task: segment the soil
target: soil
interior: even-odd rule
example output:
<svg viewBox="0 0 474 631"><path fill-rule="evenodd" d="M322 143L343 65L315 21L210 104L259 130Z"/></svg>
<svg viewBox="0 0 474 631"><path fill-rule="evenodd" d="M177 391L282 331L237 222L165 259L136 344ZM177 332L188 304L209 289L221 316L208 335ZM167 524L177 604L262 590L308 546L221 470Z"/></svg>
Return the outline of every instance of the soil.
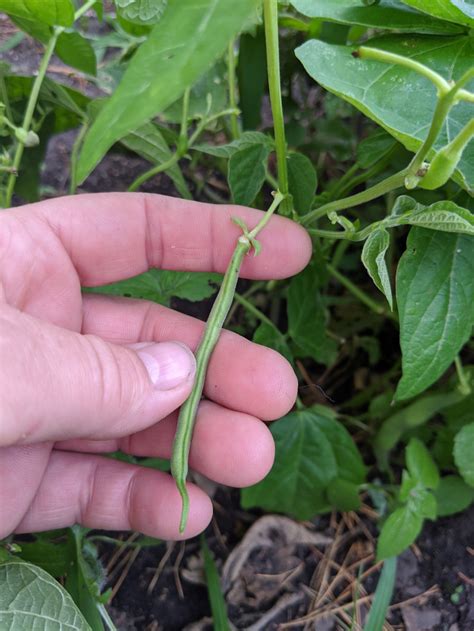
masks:
<svg viewBox="0 0 474 631"><path fill-rule="evenodd" d="M290 537L290 520L278 520L254 541L249 543L255 528L260 528L265 517L253 512L244 512L240 509L238 492L219 488L214 497L216 518L205 534L225 582L225 591L230 620L236 629L263 630L292 628L331 631L350 627L354 589L358 572L365 573L372 565L374 522L369 506L359 517L352 514L318 518L302 526L295 539ZM427 523L416 545L399 558L393 608L389 615L390 628L412 631L472 631L474 627L474 506L462 514ZM141 550L123 566L118 562L111 571L109 587L113 588L123 579L110 607L112 617L120 631L206 631L213 628L199 552L199 539L184 544L162 545ZM122 153L110 153L77 192L122 191L149 166L143 159ZM69 132L53 139L48 149L42 184L51 196L67 193L68 177L66 168L75 132ZM362 623L367 613L365 595L374 592L379 572L368 573L358 589L360 603L354 618ZM148 182L143 190L170 195L177 195L168 176L160 174ZM246 550L248 555L245 566L236 573L226 562L237 547L239 555ZM109 562L115 549L105 544L100 551L104 564ZM152 591L148 593L150 584L164 555L168 556ZM333 611L339 599L346 607L345 611ZM193 307L193 315L201 316L205 313ZM306 622L297 623L305 615ZM340 598L348 590L348 597Z"/></svg>

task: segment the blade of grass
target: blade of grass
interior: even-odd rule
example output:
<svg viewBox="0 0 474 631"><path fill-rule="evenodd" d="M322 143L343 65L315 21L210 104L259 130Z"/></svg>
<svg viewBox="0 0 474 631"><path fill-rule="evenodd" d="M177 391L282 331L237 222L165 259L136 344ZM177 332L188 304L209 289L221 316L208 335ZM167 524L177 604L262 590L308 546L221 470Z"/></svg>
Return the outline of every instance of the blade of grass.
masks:
<svg viewBox="0 0 474 631"><path fill-rule="evenodd" d="M385 561L381 572L368 618L364 631L380 631L383 627L386 615L393 595L395 583L397 564L397 557L391 557Z"/></svg>
<svg viewBox="0 0 474 631"><path fill-rule="evenodd" d="M209 598L213 620L213 626L215 631L230 631L230 627L227 615L227 610L225 600L221 588L219 574L215 563L212 557L205 537L201 535L201 549L204 561L204 566Z"/></svg>

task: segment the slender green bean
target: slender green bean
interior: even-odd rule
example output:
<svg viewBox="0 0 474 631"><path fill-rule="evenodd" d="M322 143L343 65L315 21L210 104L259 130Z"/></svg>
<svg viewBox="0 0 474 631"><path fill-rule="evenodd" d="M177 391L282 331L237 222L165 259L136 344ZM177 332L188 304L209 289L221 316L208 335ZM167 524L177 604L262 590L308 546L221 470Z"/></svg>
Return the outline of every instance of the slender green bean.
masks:
<svg viewBox="0 0 474 631"><path fill-rule="evenodd" d="M182 406L180 411L171 460L171 471L182 499L182 510L179 529L180 533L184 532L189 512L189 498L186 486L186 479L188 471L188 458L198 405L201 399L209 360L218 341L224 322L232 304L242 262L252 248L258 253L259 244L255 240L258 233L266 224L285 196L277 192L272 204L258 225L249 232L241 220L234 220L243 229L243 234L238 238L233 255L227 269L220 289L211 311L202 337L196 352L196 375L192 391L189 397Z"/></svg>

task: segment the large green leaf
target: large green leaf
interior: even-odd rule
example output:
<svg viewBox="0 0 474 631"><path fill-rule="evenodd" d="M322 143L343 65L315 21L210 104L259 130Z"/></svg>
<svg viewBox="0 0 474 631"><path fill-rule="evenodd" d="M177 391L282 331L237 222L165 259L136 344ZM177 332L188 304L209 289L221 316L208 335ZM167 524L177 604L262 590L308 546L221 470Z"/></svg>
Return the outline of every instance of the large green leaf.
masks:
<svg viewBox="0 0 474 631"><path fill-rule="evenodd" d="M94 293L109 294L149 300L165 305L169 305L171 298L176 297L192 301L199 301L211 297L216 290L215 284L222 278L219 274L200 272L193 273L152 269L145 273L132 278L101 287L87 288L86 291Z"/></svg>
<svg viewBox="0 0 474 631"><path fill-rule="evenodd" d="M123 145L149 161L154 165L160 164L171 158L172 153L161 132L157 126L149 121L120 140ZM180 168L176 163L175 165L165 171L173 181L179 193L185 198L190 199L191 195Z"/></svg>
<svg viewBox="0 0 474 631"><path fill-rule="evenodd" d="M409 233L406 252L402 255L397 272L397 298L400 320L400 335L403 375L396 392L397 400L410 398L421 392L443 374L469 337L472 328L474 297L474 242L471 236L434 231L415 227Z"/></svg>
<svg viewBox="0 0 474 631"><path fill-rule="evenodd" d="M81 71L92 75L96 75L97 69L97 63L95 53L89 41L77 32L64 32L59 37L57 42L55 51L62 61L68 65Z"/></svg>
<svg viewBox="0 0 474 631"><path fill-rule="evenodd" d="M0 0L0 10L12 15L22 18L39 21L49 25L68 26L72 25L74 18L74 6L71 0Z"/></svg>
<svg viewBox="0 0 474 631"><path fill-rule="evenodd" d="M8 561L0 565L0 629L47 631L92 631L70 596L62 586L45 571L38 567L22 561Z"/></svg>
<svg viewBox="0 0 474 631"><path fill-rule="evenodd" d="M459 27L441 22L414 11L397 0L382 0L375 5L365 7L361 0L291 0L291 4L300 12L308 17L322 19L347 24L355 24L369 27L393 29L399 31L440 34L445 33L455 33L460 31ZM433 0L420 0L424 3L431 2Z"/></svg>
<svg viewBox="0 0 474 631"><path fill-rule="evenodd" d="M227 0L170 0L167 10L132 59L116 91L102 110L86 136L78 165L78 181L83 181L112 144L143 124L170 105L210 67L212 63L224 50L227 44L241 29L258 4L258 0L241 0L233 5L230 11Z"/></svg>
<svg viewBox="0 0 474 631"><path fill-rule="evenodd" d="M468 210L459 206L451 201L439 201L427 206L420 203L408 196L404 195L398 197L395 203L391 215L386 219L387 224L391 227L398 225L409 225L447 232L452 232L463 234L474 235L474 215Z"/></svg>
<svg viewBox="0 0 474 631"><path fill-rule="evenodd" d="M474 26L474 6L471 0L402 0L403 3L435 17L472 27Z"/></svg>
<svg viewBox="0 0 474 631"><path fill-rule="evenodd" d="M320 406L289 414L272 425L271 429L276 445L276 454L273 469L263 481L252 487L242 490L242 503L245 508L258 506L267 510L288 513L299 519L309 519L317 512L328 510L329 504L325 497L325 492L330 482L336 479L359 484L365 480L365 469L360 455L348 432L329 410Z"/></svg>
<svg viewBox="0 0 474 631"><path fill-rule="evenodd" d="M273 149L274 145L274 141L268 136L260 132L254 131L248 131L241 134L239 138L225 145L203 144L198 144L193 146L193 149L206 154L222 158L230 158L238 151L256 145L265 145Z"/></svg>
<svg viewBox="0 0 474 631"><path fill-rule="evenodd" d="M384 63L353 58L351 47L331 45L321 41L311 40L296 49L296 54L310 75L323 86L351 103L368 116L381 125L410 151L417 151L427 134L436 103L436 89L427 79L409 69ZM459 79L472 65L474 43L471 37L413 37L394 35L367 41L366 45L396 53L425 64L449 80ZM463 102L453 107L447 116L445 124L429 156L430 159L440 147L451 141L472 117L472 104ZM474 189L474 141L471 141L466 147L455 172L455 180L468 190ZM467 87L474 87L474 81Z"/></svg>

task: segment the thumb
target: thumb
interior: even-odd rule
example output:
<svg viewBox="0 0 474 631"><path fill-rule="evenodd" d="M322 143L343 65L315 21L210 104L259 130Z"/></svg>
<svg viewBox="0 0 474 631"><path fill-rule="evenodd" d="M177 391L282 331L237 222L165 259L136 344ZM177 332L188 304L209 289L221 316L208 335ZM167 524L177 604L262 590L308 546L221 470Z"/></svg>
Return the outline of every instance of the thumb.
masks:
<svg viewBox="0 0 474 631"><path fill-rule="evenodd" d="M188 348L177 342L152 343L138 344L131 348L110 344L98 337L76 333L39 320L8 306L0 310L0 446L84 437L95 439L103 439L124 436L143 429L166 416L183 403L191 391L195 368L195 358Z"/></svg>

